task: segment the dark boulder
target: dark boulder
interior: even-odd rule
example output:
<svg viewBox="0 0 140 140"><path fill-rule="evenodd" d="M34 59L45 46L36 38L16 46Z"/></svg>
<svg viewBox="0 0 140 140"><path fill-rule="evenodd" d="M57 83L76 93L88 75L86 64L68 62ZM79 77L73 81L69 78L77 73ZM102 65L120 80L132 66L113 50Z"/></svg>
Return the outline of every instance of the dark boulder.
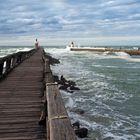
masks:
<svg viewBox="0 0 140 140"><path fill-rule="evenodd" d="M80 128L80 124L77 120L76 122L72 124L72 125L75 131L76 128L76 130Z"/></svg>
<svg viewBox="0 0 140 140"><path fill-rule="evenodd" d="M68 87L65 85L63 85L58 88L62 90L67 90Z"/></svg>
<svg viewBox="0 0 140 140"><path fill-rule="evenodd" d="M59 59L53 58L50 54L46 53L44 54L45 56L45 58L49 59L49 63L52 65L61 63L60 62Z"/></svg>
<svg viewBox="0 0 140 140"><path fill-rule="evenodd" d="M70 81L67 81L70 87L71 86L76 86L76 83L74 81L68 80Z"/></svg>
<svg viewBox="0 0 140 140"><path fill-rule="evenodd" d="M82 115L86 112L84 110L80 109L76 109L72 110L76 113L77 113L81 115Z"/></svg>
<svg viewBox="0 0 140 140"><path fill-rule="evenodd" d="M68 81L62 76L64 75L61 75L60 80L61 81L63 82L61 83L66 83Z"/></svg>
<svg viewBox="0 0 140 140"><path fill-rule="evenodd" d="M71 85L70 90L80 90L80 88L73 86L72 87Z"/></svg>
<svg viewBox="0 0 140 140"><path fill-rule="evenodd" d="M88 129L86 128L80 128L76 130L75 129L75 133L79 138L83 138L87 137L88 131Z"/></svg>

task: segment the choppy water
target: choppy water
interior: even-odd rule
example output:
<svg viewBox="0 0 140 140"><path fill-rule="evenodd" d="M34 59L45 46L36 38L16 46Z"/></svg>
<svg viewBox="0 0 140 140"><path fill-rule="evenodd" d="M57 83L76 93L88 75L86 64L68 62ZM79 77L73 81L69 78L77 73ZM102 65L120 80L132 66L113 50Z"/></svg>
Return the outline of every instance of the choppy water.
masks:
<svg viewBox="0 0 140 140"><path fill-rule="evenodd" d="M71 52L67 50L62 47L48 47L44 49L55 57L60 59L61 64L52 67L53 73L59 75L63 75L67 79L75 81L81 90L73 93L69 93L61 91L63 97L65 101L66 107L71 118L72 122L79 120L81 124L89 129L88 140L140 140L140 56L135 57L130 56L125 53L110 53L76 52ZM5 48L1 48L0 55L2 56L10 52L15 52L20 48L7 48L7 51ZM86 111L82 116L75 110L80 109Z"/></svg>
<svg viewBox="0 0 140 140"><path fill-rule="evenodd" d="M0 57L2 57L9 54L15 53L21 51L27 51L33 48L29 47L25 47L11 46L13 47L9 46L0 46Z"/></svg>

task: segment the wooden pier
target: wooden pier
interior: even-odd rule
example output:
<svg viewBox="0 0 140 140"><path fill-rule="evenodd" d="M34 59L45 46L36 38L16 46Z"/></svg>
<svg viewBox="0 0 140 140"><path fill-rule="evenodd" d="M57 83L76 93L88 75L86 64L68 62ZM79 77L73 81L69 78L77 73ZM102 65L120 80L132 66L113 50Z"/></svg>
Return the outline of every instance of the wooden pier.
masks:
<svg viewBox="0 0 140 140"><path fill-rule="evenodd" d="M6 57L0 59L0 79L1 77L0 86L0 140L76 140L76 138L68 116L66 110L64 106L63 101L57 86L53 81L53 77L52 72L50 68L49 60L45 57L44 52L42 48L36 50L32 50L28 52L22 52L10 55ZM45 114L45 126L39 124L40 119L42 116L42 114ZM44 110L43 108L45 100L47 104L46 105Z"/></svg>

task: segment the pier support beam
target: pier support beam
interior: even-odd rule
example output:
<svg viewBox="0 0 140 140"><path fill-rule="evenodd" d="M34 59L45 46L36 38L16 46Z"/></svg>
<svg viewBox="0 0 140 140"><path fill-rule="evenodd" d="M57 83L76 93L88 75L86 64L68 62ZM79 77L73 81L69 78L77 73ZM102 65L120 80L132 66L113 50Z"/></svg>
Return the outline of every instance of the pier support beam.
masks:
<svg viewBox="0 0 140 140"><path fill-rule="evenodd" d="M74 131L70 122L68 115L64 106L64 104L60 93L58 88L57 84L53 83L49 83L47 84L46 85L46 93L48 112L48 124L47 122L48 129L48 133L47 131L48 136L48 140L76 140L76 135L75 137Z"/></svg>

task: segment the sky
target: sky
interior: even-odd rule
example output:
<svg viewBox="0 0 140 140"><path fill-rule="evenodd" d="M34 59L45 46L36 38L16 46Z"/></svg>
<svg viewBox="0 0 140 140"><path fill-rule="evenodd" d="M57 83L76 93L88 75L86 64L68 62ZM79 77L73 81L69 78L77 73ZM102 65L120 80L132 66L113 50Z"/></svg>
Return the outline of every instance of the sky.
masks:
<svg viewBox="0 0 140 140"><path fill-rule="evenodd" d="M35 39L37 37L41 45L64 45L72 41L76 42L83 45L85 44L100 45L140 45L140 0L1 0L0 9L0 45L32 45Z"/></svg>

